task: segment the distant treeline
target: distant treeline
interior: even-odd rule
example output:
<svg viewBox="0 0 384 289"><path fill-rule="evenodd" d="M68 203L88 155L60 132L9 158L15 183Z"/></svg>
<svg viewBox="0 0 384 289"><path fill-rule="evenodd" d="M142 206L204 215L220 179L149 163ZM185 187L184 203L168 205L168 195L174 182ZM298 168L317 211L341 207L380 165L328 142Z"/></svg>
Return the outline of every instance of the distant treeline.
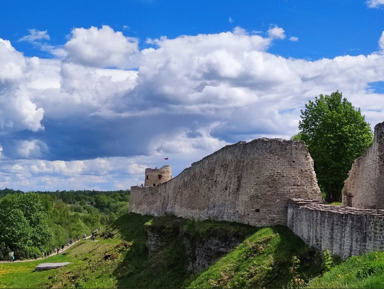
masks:
<svg viewBox="0 0 384 289"><path fill-rule="evenodd" d="M14 252L16 258L30 258L36 254L40 256L44 252L50 251L67 243L70 239L80 237L84 234L88 235L96 229L114 221L123 214L127 213L129 204L129 190L109 191L79 190L75 191L35 192L26 193L6 188L0 191L0 259L9 259L9 252Z"/></svg>
<svg viewBox="0 0 384 289"><path fill-rule="evenodd" d="M75 197L75 199L84 198L82 197L86 196L92 197L99 194L111 195L109 194L119 194L121 193L128 194L131 192L128 190L122 190L108 191L86 190L71 190L69 191L65 190L59 191L61 190L59 190L53 191L30 191L32 192L40 194L44 194L55 195L59 198L63 198L70 197L70 198ZM22 191L6 188L4 189L0 189L0 198L8 194L21 193L26 193Z"/></svg>

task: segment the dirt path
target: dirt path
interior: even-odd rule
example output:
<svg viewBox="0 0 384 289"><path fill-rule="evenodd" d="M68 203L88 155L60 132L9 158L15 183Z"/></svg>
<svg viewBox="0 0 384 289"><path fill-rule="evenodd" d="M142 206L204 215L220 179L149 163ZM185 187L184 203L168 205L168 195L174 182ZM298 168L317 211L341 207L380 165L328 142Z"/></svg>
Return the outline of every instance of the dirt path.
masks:
<svg viewBox="0 0 384 289"><path fill-rule="evenodd" d="M40 257L36 259L29 259L21 260L17 260L10 262L12 261L0 261L0 265L2 263L15 263L26 262L30 262L35 261L48 259L50 257L54 256L58 254L60 254L65 251L69 248L81 241L87 239L91 238L91 234L89 237L88 235L85 239L81 239L77 241L75 241L71 244L68 244L70 245L64 247L64 249L60 249L59 253L53 253L50 255L46 257Z"/></svg>

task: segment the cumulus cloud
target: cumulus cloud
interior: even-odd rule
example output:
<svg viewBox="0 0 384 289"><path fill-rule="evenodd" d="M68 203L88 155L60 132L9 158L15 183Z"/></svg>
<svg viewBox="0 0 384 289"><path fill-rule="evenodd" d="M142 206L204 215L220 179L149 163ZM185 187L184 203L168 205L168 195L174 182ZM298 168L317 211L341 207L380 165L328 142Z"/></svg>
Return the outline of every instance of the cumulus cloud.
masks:
<svg viewBox="0 0 384 289"><path fill-rule="evenodd" d="M369 83L384 81L384 53L354 56L344 56L314 61L286 58L268 52L273 42L286 37L284 29L276 26L269 29L267 37L250 33L238 26L232 31L213 34L186 35L170 39L166 37L148 40L149 48L138 51L137 40L127 37L107 26L101 28L75 28L67 43L62 48L67 56L63 59L42 59L25 57L14 49L9 41L0 40L0 123L2 164L0 168L0 185L12 187L12 183L30 189L125 188L143 181L144 168L164 165L164 157L169 157L175 175L192 163L230 143L261 137L290 137L297 132L300 110L309 99L338 90L365 114L372 125L382 121L384 106L381 94L369 89ZM382 52L384 47L383 34L378 42ZM135 62L138 69L128 70Z"/></svg>
<svg viewBox="0 0 384 289"><path fill-rule="evenodd" d="M9 131L28 129L32 131L37 131L42 129L41 122L44 114L44 110L36 105L31 98L31 92L26 85L29 80L29 75L34 69L36 62L38 62L37 58L27 59L13 48L10 42L5 40L0 39L0 111L0 130Z"/></svg>
<svg viewBox="0 0 384 289"><path fill-rule="evenodd" d="M29 140L31 141L23 140L25 141L20 141L17 146L17 151L18 155L22 158L38 158L42 156L42 151L47 149L44 143L38 140Z"/></svg>
<svg viewBox="0 0 384 289"><path fill-rule="evenodd" d="M136 58L138 54L138 39L126 37L120 32L115 32L110 26L103 26L99 29L94 26L88 29L80 28L75 28L72 32L72 38L65 44L65 48L68 54L67 55L66 61L87 66L100 67L106 67L129 68L136 67L137 63Z"/></svg>
<svg viewBox="0 0 384 289"><path fill-rule="evenodd" d="M275 27L269 29L268 32L269 37L273 39L274 38L280 39L284 39L286 36L285 37L285 32L283 28L277 26L273 26Z"/></svg>
<svg viewBox="0 0 384 289"><path fill-rule="evenodd" d="M23 76L23 72L26 66L25 60L22 54L16 51L11 44L10 41L6 40L0 39L0 62L1 66L0 73L0 80L1 84L11 84L12 82L22 78Z"/></svg>
<svg viewBox="0 0 384 289"><path fill-rule="evenodd" d="M382 5L384 5L384 0L368 0L367 3L368 7L373 8L377 8L381 6Z"/></svg>

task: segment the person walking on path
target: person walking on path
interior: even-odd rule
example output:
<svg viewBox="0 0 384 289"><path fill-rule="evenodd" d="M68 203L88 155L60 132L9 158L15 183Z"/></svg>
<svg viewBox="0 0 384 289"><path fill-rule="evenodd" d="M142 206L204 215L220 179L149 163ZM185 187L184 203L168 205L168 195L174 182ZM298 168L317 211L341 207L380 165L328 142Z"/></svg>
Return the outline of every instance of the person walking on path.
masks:
<svg viewBox="0 0 384 289"><path fill-rule="evenodd" d="M0 263L6 263L17 262L15 263L24 262L29 262L37 260L44 259L41 257L39 258L37 254L34 254L33 259L20 260L16 260L14 256L13 256L12 260L11 258L7 261L0 261ZM53 254L51 255L56 255L60 253L60 249L61 248L55 248ZM77 243L78 242L73 242L71 246L63 248L61 251L62 252L66 250ZM90 239L91 237L92 236L88 236L84 239Z"/></svg>

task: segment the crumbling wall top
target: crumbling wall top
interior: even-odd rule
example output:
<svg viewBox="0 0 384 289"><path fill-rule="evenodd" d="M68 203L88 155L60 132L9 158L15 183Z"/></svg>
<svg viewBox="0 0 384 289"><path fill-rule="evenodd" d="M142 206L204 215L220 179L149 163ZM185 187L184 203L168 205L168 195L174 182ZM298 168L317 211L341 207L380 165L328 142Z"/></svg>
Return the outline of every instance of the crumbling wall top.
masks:
<svg viewBox="0 0 384 289"><path fill-rule="evenodd" d="M145 173L145 185L146 187L151 186L156 186L160 184L168 181L172 179L172 171L171 166L167 165L166 165L162 167L158 169L159 168L146 168Z"/></svg>

